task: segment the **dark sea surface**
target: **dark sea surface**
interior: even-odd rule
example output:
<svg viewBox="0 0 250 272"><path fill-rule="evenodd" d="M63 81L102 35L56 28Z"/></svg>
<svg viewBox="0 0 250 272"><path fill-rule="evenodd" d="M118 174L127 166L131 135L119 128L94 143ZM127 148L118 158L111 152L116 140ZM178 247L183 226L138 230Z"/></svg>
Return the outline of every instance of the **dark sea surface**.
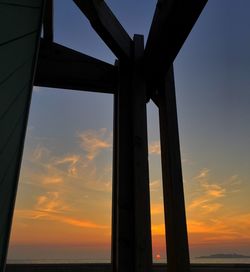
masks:
<svg viewBox="0 0 250 272"><path fill-rule="evenodd" d="M12 264L14 264L18 263L19 264L53 264L51 263L59 264L64 263L68 264L72 264L77 263L75 264L84 263L110 263L110 260L104 259L68 259L70 260L64 259L48 259L44 260L42 259L37 259L29 260L19 259L13 260L15 259L10 259L6 262ZM191 263L203 264L250 264L250 258L191 258ZM154 263L166 263L166 259L154 259Z"/></svg>

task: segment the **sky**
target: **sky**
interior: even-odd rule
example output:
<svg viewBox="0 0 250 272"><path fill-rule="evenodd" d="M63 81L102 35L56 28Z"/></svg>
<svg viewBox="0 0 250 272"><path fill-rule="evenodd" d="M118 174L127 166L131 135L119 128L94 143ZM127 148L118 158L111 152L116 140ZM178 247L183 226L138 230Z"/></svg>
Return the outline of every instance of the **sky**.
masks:
<svg viewBox="0 0 250 272"><path fill-rule="evenodd" d="M250 2L246 0L209 0L207 5L176 59L174 63L179 128L189 241L191 257L220 253L236 253L250 255L250 209L249 204L250 184L249 164L250 142L250 112L248 104L250 100L250 51L249 14ZM33 93L12 230L8 259L105 259L110 260L111 218L111 200L113 95L35 87ZM87 20L70 0L55 0L55 41L71 48L113 64L116 58L92 29ZM159 139L158 112L156 107L151 101L148 105L148 125L153 252L155 258L157 254L165 258L165 247ZM143 34L146 40L154 11L156 0L134 1L108 0L107 2L131 37L135 34Z"/></svg>

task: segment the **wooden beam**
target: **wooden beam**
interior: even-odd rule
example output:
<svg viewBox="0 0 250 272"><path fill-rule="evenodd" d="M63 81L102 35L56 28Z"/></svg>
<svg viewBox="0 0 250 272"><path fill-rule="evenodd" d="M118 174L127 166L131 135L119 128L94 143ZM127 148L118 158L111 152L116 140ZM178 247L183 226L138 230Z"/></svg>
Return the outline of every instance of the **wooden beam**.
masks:
<svg viewBox="0 0 250 272"><path fill-rule="evenodd" d="M156 86L162 77L165 77L166 74L189 34L202 11L208 0L158 0L156 8L145 49L145 67L149 85L151 88Z"/></svg>
<svg viewBox="0 0 250 272"><path fill-rule="evenodd" d="M115 272L147 272L152 271L152 253L151 234L150 211L149 186L148 154L147 145L147 130L146 107L146 91L144 74L141 73L144 49L142 36L136 35L134 38L134 57L131 66L126 62L119 61L119 73L120 77L119 82L117 106L118 104L118 131L117 142L118 146L117 163L117 210L116 251L116 263Z"/></svg>
<svg viewBox="0 0 250 272"><path fill-rule="evenodd" d="M117 157L118 153L118 96L116 93L113 98L114 103L113 114L113 149L112 180L112 227L111 248L111 255L112 271L114 272L116 271L117 263L117 216L118 204L117 200L118 194L118 181L117 177L118 169Z"/></svg>
<svg viewBox="0 0 250 272"><path fill-rule="evenodd" d="M134 63L132 87L133 91L132 95L133 115L133 151L134 185L135 233L135 267L134 272L152 272L152 252L151 229L150 206L149 170L148 161L147 114L146 105L147 101L146 90L146 85L143 69L144 45L144 40L142 35L134 35Z"/></svg>
<svg viewBox="0 0 250 272"><path fill-rule="evenodd" d="M131 67L122 61L119 61L119 70L118 93L117 102L118 120L117 145L118 143L117 166L117 204L117 210L116 214L117 218L116 243L117 243L116 250L116 266L113 272L128 272L133 271L135 263L134 256L134 218L133 175L133 163L132 165L133 151L132 122L133 122L132 115L131 95L132 91L131 72Z"/></svg>
<svg viewBox="0 0 250 272"><path fill-rule="evenodd" d="M189 272L189 253L186 220L184 196L181 163L177 116L175 92L173 69L171 68L167 76L161 82L158 102L159 106L160 133L161 147L162 169L164 203L166 243L167 245L168 272Z"/></svg>
<svg viewBox="0 0 250 272"><path fill-rule="evenodd" d="M129 58L131 54L131 50L132 40L107 5L104 0L74 0L75 3L86 16L89 20L92 26L97 33L103 40L116 56L118 58L125 58L125 59Z"/></svg>
<svg viewBox="0 0 250 272"><path fill-rule="evenodd" d="M48 43L42 40L40 49L35 81L34 85L39 86L67 89L88 91L106 93L115 93L117 88L117 68L114 66L63 46L55 43Z"/></svg>
<svg viewBox="0 0 250 272"><path fill-rule="evenodd" d="M46 5L44 14L43 27L43 38L48 42L53 42L53 0L46 0Z"/></svg>

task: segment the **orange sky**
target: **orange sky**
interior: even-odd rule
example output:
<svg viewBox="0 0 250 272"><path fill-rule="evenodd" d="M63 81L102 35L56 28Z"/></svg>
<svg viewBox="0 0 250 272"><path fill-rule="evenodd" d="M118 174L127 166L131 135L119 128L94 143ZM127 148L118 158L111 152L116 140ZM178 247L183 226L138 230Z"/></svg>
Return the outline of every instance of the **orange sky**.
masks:
<svg viewBox="0 0 250 272"><path fill-rule="evenodd" d="M111 224L111 171L112 133L105 128L97 130L87 130L75 133L75 141L79 148L79 153L69 153L59 156L53 155L53 149L38 142L33 149L27 148L25 152L15 213L11 240L10 257L14 259L15 247L25 245L32 245L34 251L39 247L70 247L85 245L89 248L102 249L110 254ZM218 181L211 169L203 168L187 181L184 175L184 181L186 196L186 206L190 247L194 252L207 249L214 250L229 250L234 247L233 252L242 247L243 253L250 244L250 211L240 203L240 199L244 197L249 188L237 174ZM150 169L151 179L151 209L154 256L159 253L163 257L165 253L165 245L161 177L158 170ZM153 140L149 143L150 159L150 168L155 164L160 165L160 159L159 142ZM189 161L183 161L184 165L190 165Z"/></svg>

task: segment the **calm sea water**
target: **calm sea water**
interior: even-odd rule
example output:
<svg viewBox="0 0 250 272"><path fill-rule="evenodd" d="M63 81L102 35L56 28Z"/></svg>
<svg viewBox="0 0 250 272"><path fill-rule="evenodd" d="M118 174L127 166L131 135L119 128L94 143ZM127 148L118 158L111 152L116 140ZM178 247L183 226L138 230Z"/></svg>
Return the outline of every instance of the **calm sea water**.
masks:
<svg viewBox="0 0 250 272"><path fill-rule="evenodd" d="M12 264L16 263L21 264L48 264L57 263L55 264L66 263L71 264L78 263L76 264L83 263L110 263L110 260L104 259L98 259L100 260L94 259L69 259L71 260L63 259L54 259L48 260L50 259L42 260L44 259L30 260L23 260L25 259L13 260L10 259L6 262ZM224 264L228 263L233 264L250 264L250 258L224 258L226 259L220 258L191 258L191 263L196 263L200 264L204 263L209 264ZM154 263L166 263L166 259L161 259L159 260L154 260Z"/></svg>

